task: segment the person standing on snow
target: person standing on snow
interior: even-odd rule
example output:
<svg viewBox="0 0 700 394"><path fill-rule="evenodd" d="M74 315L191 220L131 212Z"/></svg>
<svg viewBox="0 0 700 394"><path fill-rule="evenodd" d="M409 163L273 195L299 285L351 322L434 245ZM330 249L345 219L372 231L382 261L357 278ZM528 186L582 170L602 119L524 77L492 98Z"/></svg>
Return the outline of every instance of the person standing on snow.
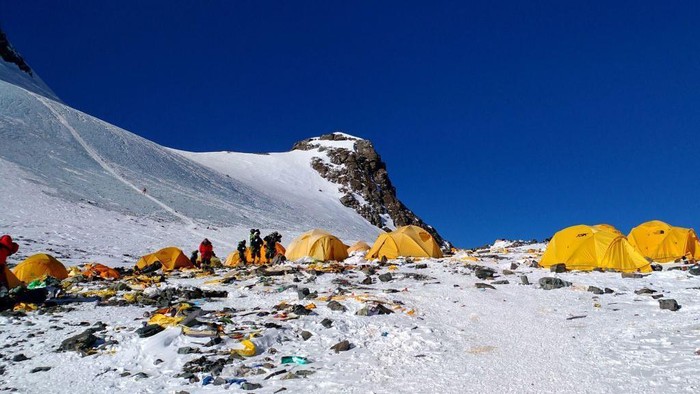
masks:
<svg viewBox="0 0 700 394"><path fill-rule="evenodd" d="M201 262L200 266L204 268L205 267L210 267L211 259L214 255L213 246L209 240L206 237L201 243L199 247L199 251L201 258Z"/></svg>
<svg viewBox="0 0 700 394"><path fill-rule="evenodd" d="M260 237L260 229L252 229L251 232L251 236L250 245L252 254L251 258L253 263L260 259L260 254L263 241Z"/></svg>
<svg viewBox="0 0 700 394"><path fill-rule="evenodd" d="M278 232L273 232L264 238L266 251L265 256L268 262L272 262L273 259L277 253L276 248L276 244L281 241L282 236Z"/></svg>
<svg viewBox="0 0 700 394"><path fill-rule="evenodd" d="M17 252L19 248L19 245L13 241L10 235L3 235L0 239L0 287L4 287L9 290L17 285L16 283L9 283L9 278L15 276L10 273L8 276L7 262L6 261L9 256Z"/></svg>
<svg viewBox="0 0 700 394"><path fill-rule="evenodd" d="M243 240L238 243L237 249L239 256L239 258L242 264L245 265L247 264L246 255L246 242L247 241Z"/></svg>

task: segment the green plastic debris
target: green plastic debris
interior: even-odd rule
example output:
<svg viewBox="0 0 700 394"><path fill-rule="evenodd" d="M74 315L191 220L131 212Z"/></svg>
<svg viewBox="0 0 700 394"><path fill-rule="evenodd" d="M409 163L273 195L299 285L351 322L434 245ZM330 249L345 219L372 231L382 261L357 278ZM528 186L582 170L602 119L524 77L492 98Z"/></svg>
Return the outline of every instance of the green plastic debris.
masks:
<svg viewBox="0 0 700 394"><path fill-rule="evenodd" d="M282 357L281 362L283 364L290 364L292 363L302 365L310 363L310 362L307 358L299 356L286 356Z"/></svg>

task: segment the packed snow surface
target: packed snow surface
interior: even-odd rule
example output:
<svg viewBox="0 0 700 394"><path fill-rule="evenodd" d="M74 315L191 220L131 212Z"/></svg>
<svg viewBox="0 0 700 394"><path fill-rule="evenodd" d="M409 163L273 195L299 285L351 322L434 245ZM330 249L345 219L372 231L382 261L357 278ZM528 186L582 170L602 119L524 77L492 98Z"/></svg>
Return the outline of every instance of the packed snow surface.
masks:
<svg viewBox="0 0 700 394"><path fill-rule="evenodd" d="M238 384L202 385L209 373L196 373L198 381L192 382L177 376L188 361L204 356L214 360L241 347L231 332L256 332L257 355L228 363L219 376L224 379L236 378L263 385L254 392L272 393L284 388L291 392L393 393L398 392L504 392L643 393L696 392L700 386L696 349L700 348L697 296L700 279L682 271L655 272L642 278L623 278L619 273L554 273L528 265L540 257L543 244L512 248L504 253L461 253L451 258L419 261L427 268L400 259L378 267L372 284L359 284L366 276L356 268L344 272L316 275L302 265L296 273L264 278L238 270L239 279L225 285L210 282L232 273L221 269L216 275L200 277L193 272L174 275L150 289L151 293L173 286L192 286L229 291L227 299L191 300L205 310L218 311L234 307L232 321L225 325L223 343L206 347L209 338L192 338L175 326L149 338L139 338L135 331L157 307L127 306L99 306L95 303L68 304L73 309L41 314L29 311L26 316L0 316L0 364L7 370L0 377L0 389L15 389L19 392L160 392L221 393L240 390ZM95 354L83 357L74 352L55 353L61 342L98 321L107 324L105 340L118 342L100 347ZM311 315L285 320L272 308L282 302L316 306ZM660 310L658 300L633 292L646 286L683 305L679 311ZM495 269L497 280L507 280L508 284L492 284L496 289L476 289L475 283L494 283L474 276L476 266ZM571 287L544 291L537 283L539 278L553 275L573 283ZM387 315L360 316L355 313L375 300L395 311ZM281 364L282 356L303 356L312 362L305 365ZM299 300L295 286L319 293L315 299ZM336 354L330 346L347 339L353 348ZM327 307L329 295L348 309L336 312ZM613 290L611 294L596 295L586 290L590 285ZM188 346L200 349L201 353L180 355L177 350ZM394 278L388 282L377 281L378 275L390 272ZM345 265L368 264L359 257L352 257ZM22 353L30 360L13 362L11 357ZM325 317L334 321L329 329L320 324ZM521 276L525 274L534 285L521 285ZM313 334L306 342L299 336L303 330ZM36 367L51 367L49 371L30 373ZM115 297L120 298L129 291L121 291ZM97 283L78 284L89 288Z"/></svg>

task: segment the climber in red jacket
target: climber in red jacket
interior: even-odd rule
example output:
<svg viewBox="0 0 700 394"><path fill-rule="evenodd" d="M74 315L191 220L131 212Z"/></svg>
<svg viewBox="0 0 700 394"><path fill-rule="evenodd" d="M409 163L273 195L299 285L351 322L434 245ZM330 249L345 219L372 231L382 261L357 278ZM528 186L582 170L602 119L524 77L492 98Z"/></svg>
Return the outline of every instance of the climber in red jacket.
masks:
<svg viewBox="0 0 700 394"><path fill-rule="evenodd" d="M200 243L199 250L201 258L201 262L200 267L209 267L211 262L211 258L214 256L213 247L212 243L206 238Z"/></svg>
<svg viewBox="0 0 700 394"><path fill-rule="evenodd" d="M8 276L6 272L8 271L6 264L7 257L17 252L19 248L19 245L13 241L10 235L3 235L0 239L0 287L5 287L9 289L11 284L8 281Z"/></svg>

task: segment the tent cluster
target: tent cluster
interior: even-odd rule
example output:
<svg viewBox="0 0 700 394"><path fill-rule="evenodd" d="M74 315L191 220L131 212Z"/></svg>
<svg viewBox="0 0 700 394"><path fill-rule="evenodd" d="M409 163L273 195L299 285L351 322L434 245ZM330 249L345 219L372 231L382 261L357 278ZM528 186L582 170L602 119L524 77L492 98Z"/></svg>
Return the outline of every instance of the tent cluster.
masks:
<svg viewBox="0 0 700 394"><path fill-rule="evenodd" d="M590 270L599 269L626 272L650 272L652 261L663 263L676 261L680 259L700 260L700 243L693 229L675 227L657 220L641 224L633 229L627 237L611 225L601 224L593 226L583 225L572 226L559 231L552 238L539 264L542 267L547 268L557 264L565 264L566 268L572 270Z"/></svg>
<svg viewBox="0 0 700 394"><path fill-rule="evenodd" d="M342 261L354 254L366 252L365 256L369 259L379 259L383 258L392 259L399 257L429 257L438 258L442 257L442 251L431 235L422 228L415 226L403 226L394 231L379 235L373 246L361 241L349 246L344 243L337 237L324 230L315 229L302 234L291 242L286 250L280 243L276 243L277 254L294 261L306 258L319 261ZM175 247L168 247L142 257L135 266L140 271L160 264L163 270L168 271L180 268L189 268L193 267L192 263L181 250ZM234 251L228 255L223 264L229 267L237 267L242 263L238 252ZM247 261L253 261L251 248L246 248ZM265 257L261 257L258 263L263 264L271 263ZM266 256L265 248L263 244L261 256Z"/></svg>

